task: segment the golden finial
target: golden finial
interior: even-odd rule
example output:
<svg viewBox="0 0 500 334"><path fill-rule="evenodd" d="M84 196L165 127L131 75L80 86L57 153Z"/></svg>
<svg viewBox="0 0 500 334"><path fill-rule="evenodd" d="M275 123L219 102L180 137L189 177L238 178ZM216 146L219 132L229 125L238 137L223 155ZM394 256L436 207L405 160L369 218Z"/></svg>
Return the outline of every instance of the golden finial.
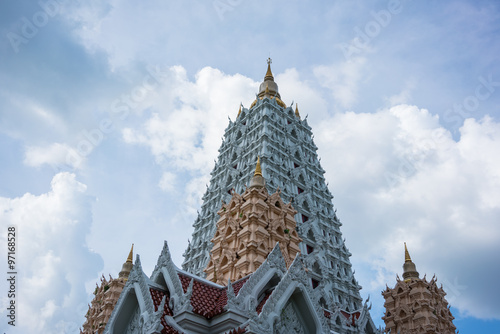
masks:
<svg viewBox="0 0 500 334"><path fill-rule="evenodd" d="M255 171L254 176L262 176L262 172L260 162L260 158L258 155L258 158Z"/></svg>
<svg viewBox="0 0 500 334"><path fill-rule="evenodd" d="M132 244L132 246L126 262L131 263L133 263L133 250L134 244Z"/></svg>
<svg viewBox="0 0 500 334"><path fill-rule="evenodd" d="M406 242L404 242L405 250L405 262L411 262L411 258L406 245Z"/></svg>
<svg viewBox="0 0 500 334"><path fill-rule="evenodd" d="M239 117L241 113L241 103L240 105L237 117Z"/></svg>
<svg viewBox="0 0 500 334"><path fill-rule="evenodd" d="M300 116L298 108L298 104L296 104L296 106L295 113L296 117L300 118Z"/></svg>
<svg viewBox="0 0 500 334"><path fill-rule="evenodd" d="M274 80L273 75L271 70L271 66L270 66L272 62L271 58L269 57L267 60L268 67L267 70L265 77L265 81L268 77L269 78Z"/></svg>

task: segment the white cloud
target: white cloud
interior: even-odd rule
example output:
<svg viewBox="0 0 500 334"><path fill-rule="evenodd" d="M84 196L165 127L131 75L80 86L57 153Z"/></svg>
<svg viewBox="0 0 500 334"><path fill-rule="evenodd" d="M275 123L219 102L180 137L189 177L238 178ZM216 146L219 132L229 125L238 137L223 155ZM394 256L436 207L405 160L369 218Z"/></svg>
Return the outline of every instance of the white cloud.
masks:
<svg viewBox="0 0 500 334"><path fill-rule="evenodd" d="M314 119L319 120L327 117L328 111L326 102L319 91L313 87L311 82L301 80L299 73L295 68L284 70L284 73L275 74L275 80L278 84L281 97L284 102L289 106L294 98L302 118L307 115L310 115L310 120Z"/></svg>
<svg viewBox="0 0 500 334"><path fill-rule="evenodd" d="M149 147L159 164L195 173L200 172L208 174L215 158L221 142L221 137L228 121L228 114L235 120L242 97L250 103L258 85L250 79L238 74L234 75L226 75L219 70L208 67L204 68L198 72L193 83L188 79L185 70L179 66L170 68L170 77L167 84L158 89L158 94L149 100L153 112L152 116L137 129L127 128L122 131L125 142L143 144Z"/></svg>
<svg viewBox="0 0 500 334"><path fill-rule="evenodd" d="M366 62L366 57L357 57L352 57L342 63L334 65L321 65L314 68L314 73L321 85L330 89L333 96L340 105L345 108L351 108L358 98L358 86L364 74L365 74L364 69Z"/></svg>
<svg viewBox="0 0 500 334"><path fill-rule="evenodd" d="M88 249L85 241L92 220L91 205L93 201L86 193L86 186L75 180L75 174L59 173L53 177L50 192L36 196L28 193L18 198L0 198L0 220L4 226L16 226L16 250L17 279L17 320L16 327L19 333L38 332L49 333L76 332L83 323L88 293L85 289L85 281L95 280L103 262L99 256ZM6 318L6 303L10 301L3 295L2 300L2 318ZM2 233L1 248L6 249L6 233Z"/></svg>
<svg viewBox="0 0 500 334"><path fill-rule="evenodd" d="M409 79L406 83L405 87L397 94L393 95L386 99L389 104L389 106L394 106L402 104L409 104L412 96L411 95L412 90L415 88L415 80L414 80Z"/></svg>
<svg viewBox="0 0 500 334"><path fill-rule="evenodd" d="M343 232L347 237L347 245L354 255L353 261L373 269L361 268L359 278L381 307L383 302L379 294L386 284L393 284L396 272L400 274L403 261L402 244L406 241L421 274L438 275L439 282L445 285L451 305L459 309L462 314L482 318L498 318L500 309L491 291L495 285L495 277L500 274L500 267L491 266L492 257L487 254L498 254L500 250L500 203L497 198L500 191L500 124L487 117L479 121L472 119L465 120L459 141L454 141L448 131L441 127L436 116L415 106L399 105L370 114L357 114L350 112L336 115L323 123L322 127L314 130L322 159L341 219L344 223Z"/></svg>
<svg viewBox="0 0 500 334"><path fill-rule="evenodd" d="M188 7L182 4L155 0L147 4L126 2L119 0L113 0L106 3L95 1L69 5L64 13L65 17L75 27L74 32L78 37L85 48L92 52L103 51L108 55L108 59L112 69L120 69L125 68L139 59L146 59L156 58L164 52L173 53L178 50L171 50L181 45L186 47L193 38L186 38L186 36L193 36L193 32L203 33L205 29L200 32L200 28L205 21L212 22L218 19L215 14L210 16L207 8L212 9L211 3L191 3ZM196 24L192 24L196 17ZM166 59L162 55L160 59Z"/></svg>
<svg viewBox="0 0 500 334"><path fill-rule="evenodd" d="M73 148L66 144L56 143L51 143L53 144L42 146L30 146L26 148L24 163L29 166L36 167L46 164L56 167L61 166L67 166L73 169L78 169L83 161L84 158Z"/></svg>
<svg viewBox="0 0 500 334"><path fill-rule="evenodd" d="M176 175L177 174L166 171L163 173L159 182L159 187L163 190L168 192L174 190L175 188Z"/></svg>

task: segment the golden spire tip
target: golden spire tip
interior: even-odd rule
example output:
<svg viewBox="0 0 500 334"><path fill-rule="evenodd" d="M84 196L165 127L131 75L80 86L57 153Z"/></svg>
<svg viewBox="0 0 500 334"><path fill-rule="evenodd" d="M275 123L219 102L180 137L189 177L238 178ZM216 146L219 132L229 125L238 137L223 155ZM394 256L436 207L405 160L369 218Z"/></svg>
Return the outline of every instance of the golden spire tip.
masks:
<svg viewBox="0 0 500 334"><path fill-rule="evenodd" d="M242 106L240 102L240 105L237 117L239 117L241 113L242 107L241 109Z"/></svg>
<svg viewBox="0 0 500 334"><path fill-rule="evenodd" d="M267 60L268 67L267 70L265 77L266 78L268 77L273 78L273 73L272 75L271 67L272 59L269 57Z"/></svg>
<svg viewBox="0 0 500 334"><path fill-rule="evenodd" d="M404 242L405 250L405 262L411 262L411 258L406 245L406 242Z"/></svg>
<svg viewBox="0 0 500 334"><path fill-rule="evenodd" d="M261 176L262 176L262 172L260 162L260 158L258 155L258 158L255 171L254 176L260 175Z"/></svg>
<svg viewBox="0 0 500 334"><path fill-rule="evenodd" d="M298 108L298 104L296 103L295 115L300 118L300 116Z"/></svg>
<svg viewBox="0 0 500 334"><path fill-rule="evenodd" d="M132 246L126 262L132 263L133 261L133 250L134 244L132 244Z"/></svg>

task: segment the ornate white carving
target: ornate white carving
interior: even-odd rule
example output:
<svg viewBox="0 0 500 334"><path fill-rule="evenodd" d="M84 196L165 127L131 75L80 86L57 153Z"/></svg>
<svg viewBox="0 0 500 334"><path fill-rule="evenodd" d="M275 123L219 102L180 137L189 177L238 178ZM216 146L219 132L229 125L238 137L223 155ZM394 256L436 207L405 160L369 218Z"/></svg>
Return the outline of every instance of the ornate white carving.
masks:
<svg viewBox="0 0 500 334"><path fill-rule="evenodd" d="M135 313L134 311L134 313L126 330L126 334L133 334L137 333L140 329L139 321L140 315L140 310L138 307ZM106 329L105 332L106 334Z"/></svg>
<svg viewBox="0 0 500 334"><path fill-rule="evenodd" d="M269 327L273 327L273 323L280 311L280 303L283 308L282 299L287 290L291 293L294 291L289 291L289 287L294 286L299 289L305 294L304 298L309 298L313 307L311 311L316 316L319 321L322 331L326 331L328 327L328 323L319 304L319 299L311 287L305 269L303 262L303 256L299 255L295 259L290 267L276 287L264 306L261 313L257 316L252 317L253 323L260 328L265 329Z"/></svg>
<svg viewBox="0 0 500 334"><path fill-rule="evenodd" d="M276 245L261 266L254 272L243 286L236 297L230 301L228 296L228 306L244 312L248 312L251 314L257 314L255 308L257 307L255 294L259 292L255 290L257 285L264 285L268 282L261 282L265 275L269 276L270 271L275 272L277 276L281 278L286 271L286 266L278 243Z"/></svg>
<svg viewBox="0 0 500 334"><path fill-rule="evenodd" d="M168 289L170 293L170 299L169 306L172 310L174 314L177 314L184 311L191 311L192 307L190 301L193 288L193 278L191 281L186 293L184 293L181 282L179 278L177 269L171 259L171 255L169 250L168 243L164 240L164 246L151 276L152 281L157 280L158 275L163 275Z"/></svg>
<svg viewBox="0 0 500 334"><path fill-rule="evenodd" d="M192 311L191 298L193 290L194 279L191 279L190 283L187 289L186 293L181 294L180 298L178 303L174 305L173 311L174 315L185 311Z"/></svg>
<svg viewBox="0 0 500 334"><path fill-rule="evenodd" d="M274 332L278 334L288 334L292 333L297 334L305 334L307 333L304 328L304 324L301 324L300 317L295 310L293 304L289 303L282 311L278 322L276 323Z"/></svg>

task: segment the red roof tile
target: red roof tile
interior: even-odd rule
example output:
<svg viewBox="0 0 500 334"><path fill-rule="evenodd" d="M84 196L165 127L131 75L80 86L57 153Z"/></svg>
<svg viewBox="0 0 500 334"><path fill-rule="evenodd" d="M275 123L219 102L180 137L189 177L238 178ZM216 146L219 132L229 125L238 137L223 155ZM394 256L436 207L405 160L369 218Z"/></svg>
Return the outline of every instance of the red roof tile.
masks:
<svg viewBox="0 0 500 334"><path fill-rule="evenodd" d="M167 314L168 315L172 316L173 315L172 311L169 306L169 295L167 295L163 313L162 316L161 323L164 327L162 331L160 332L163 334L178 334L178 333L175 329L168 325L164 318ZM160 305L163 298L166 294L166 292L152 288L150 288L150 291L154 306L155 312L157 311Z"/></svg>
<svg viewBox="0 0 500 334"><path fill-rule="evenodd" d="M352 315L352 323L350 324L347 325L349 326L355 326L355 320L359 319L360 315L360 312L356 312L350 313L340 310L341 314L347 319L349 319Z"/></svg>
<svg viewBox="0 0 500 334"><path fill-rule="evenodd" d="M224 312L224 307L227 303L227 287L217 287L195 279L193 285L193 292L191 298L191 304L193 308L193 312L209 319ZM153 302L155 311L157 311L163 297L167 295L161 322L164 328L161 332L163 334L179 334L175 329L168 325L164 317L167 316L173 316L173 313L169 306L170 297L165 291L154 288L150 288L151 297ZM239 291L247 281L249 277L247 277L233 283L232 285L235 295L238 295ZM192 278L181 274L179 276L184 293L188 288ZM245 333L245 328L235 328L227 334L236 334Z"/></svg>
<svg viewBox="0 0 500 334"><path fill-rule="evenodd" d="M227 334L242 334L246 333L246 328L243 328L240 327L236 328L226 333Z"/></svg>
<svg viewBox="0 0 500 334"><path fill-rule="evenodd" d="M225 289L219 288L205 284L197 280L194 280L193 287L193 292L191 298L191 304L193 308L193 312L203 316L209 319L218 314L222 313L223 307L227 301L227 298ZM192 278L181 275L179 275L183 288L184 292L186 292ZM225 299L225 303L221 303L221 299Z"/></svg>
<svg viewBox="0 0 500 334"><path fill-rule="evenodd" d="M263 298L259 304L256 309L257 313L260 314L262 310L262 309L274 290L270 290L272 291L266 291L264 298Z"/></svg>
<svg viewBox="0 0 500 334"><path fill-rule="evenodd" d="M246 277L234 282L232 285L233 289L235 293L235 295L239 295L238 294L240 290L243 286L248 280L250 276L248 276Z"/></svg>
<svg viewBox="0 0 500 334"><path fill-rule="evenodd" d="M227 287L216 287L195 279L193 285L193 292L191 298L191 303L194 313L201 315L209 319L224 312L224 307L227 303ZM186 292L192 279L191 277L185 276L179 273L179 277L181 281L184 292ZM248 279L247 277L238 281L237 281L232 285L234 293L237 295L242 287Z"/></svg>

